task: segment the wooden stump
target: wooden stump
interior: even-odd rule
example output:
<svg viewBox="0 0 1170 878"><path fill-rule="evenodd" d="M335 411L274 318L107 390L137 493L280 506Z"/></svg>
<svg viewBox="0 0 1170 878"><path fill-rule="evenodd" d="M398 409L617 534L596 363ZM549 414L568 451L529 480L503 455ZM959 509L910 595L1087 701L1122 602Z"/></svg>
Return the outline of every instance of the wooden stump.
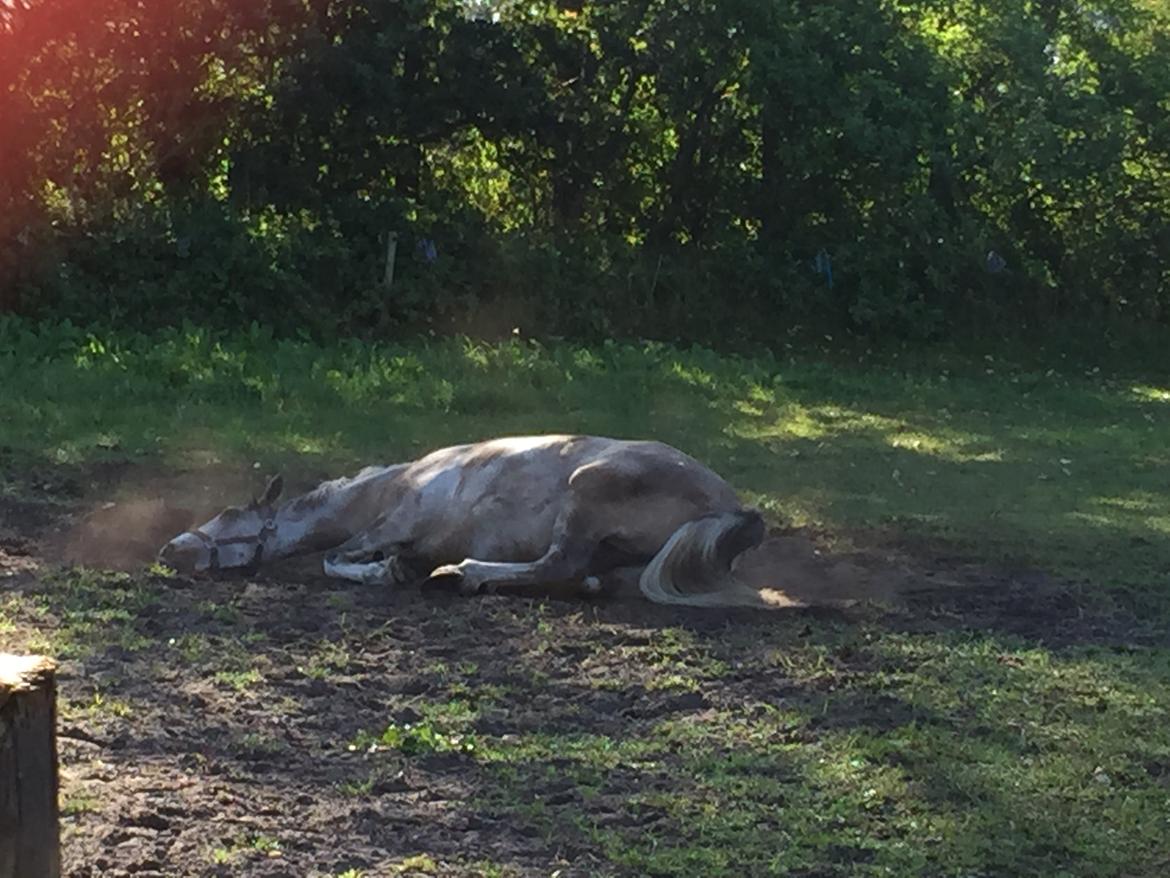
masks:
<svg viewBox="0 0 1170 878"><path fill-rule="evenodd" d="M57 760L55 729L55 663L44 657L0 654L0 878L58 878L60 871Z"/></svg>

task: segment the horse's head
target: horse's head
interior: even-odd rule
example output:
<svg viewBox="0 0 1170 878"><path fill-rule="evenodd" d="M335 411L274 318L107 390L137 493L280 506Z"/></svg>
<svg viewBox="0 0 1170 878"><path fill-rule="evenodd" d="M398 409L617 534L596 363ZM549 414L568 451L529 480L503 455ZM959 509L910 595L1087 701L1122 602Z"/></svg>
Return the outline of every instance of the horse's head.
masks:
<svg viewBox="0 0 1170 878"><path fill-rule="evenodd" d="M178 535L161 549L158 556L160 561L177 570L184 572L196 572L246 568L255 568L263 558L265 549L276 533L275 517L277 500L283 488L282 477L276 476L269 483L262 497L243 507L229 507L203 525Z"/></svg>

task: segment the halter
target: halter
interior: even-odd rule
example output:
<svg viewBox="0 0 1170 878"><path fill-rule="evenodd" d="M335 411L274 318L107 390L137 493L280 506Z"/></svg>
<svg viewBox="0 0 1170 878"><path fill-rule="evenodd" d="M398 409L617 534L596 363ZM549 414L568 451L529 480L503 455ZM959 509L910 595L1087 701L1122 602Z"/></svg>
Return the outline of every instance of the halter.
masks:
<svg viewBox="0 0 1170 878"><path fill-rule="evenodd" d="M268 536L276 533L276 525L273 518L268 518L264 522L259 532L254 536L244 536L217 540L199 528L192 529L188 532L200 539L209 554L208 569L212 571L220 571L219 556L219 547L224 546L255 543L256 547L250 566L254 568L259 566L263 558L265 542Z"/></svg>

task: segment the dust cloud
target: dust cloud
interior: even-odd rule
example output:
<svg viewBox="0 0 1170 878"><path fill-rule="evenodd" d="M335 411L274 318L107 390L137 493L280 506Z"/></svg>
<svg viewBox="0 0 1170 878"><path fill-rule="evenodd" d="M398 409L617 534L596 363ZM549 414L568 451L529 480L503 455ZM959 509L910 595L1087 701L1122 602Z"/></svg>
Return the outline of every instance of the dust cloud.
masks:
<svg viewBox="0 0 1170 878"><path fill-rule="evenodd" d="M230 504L246 501L254 479L234 468L205 467L195 470L170 473L131 471L90 494L110 499L72 517L49 542L46 560L123 571L137 570L153 562L162 546L179 533L206 521Z"/></svg>

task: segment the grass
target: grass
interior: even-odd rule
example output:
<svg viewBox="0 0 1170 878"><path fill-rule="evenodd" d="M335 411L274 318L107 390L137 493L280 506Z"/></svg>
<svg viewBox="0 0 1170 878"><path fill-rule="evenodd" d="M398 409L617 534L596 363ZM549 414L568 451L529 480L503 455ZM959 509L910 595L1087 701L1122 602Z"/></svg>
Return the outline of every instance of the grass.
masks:
<svg viewBox="0 0 1170 878"><path fill-rule="evenodd" d="M216 461L239 470L242 495L270 471L287 467L296 473L339 474L371 462L407 459L443 445L497 434L560 431L661 438L707 461L775 519L814 526L837 537L866 531L939 541L983 559L1022 561L1101 585L1152 586L1164 578L1170 537L1170 387L1144 375L1105 374L1092 364L1023 365L993 356L977 359L950 354L885 355L828 364L822 355L727 357L703 349L681 350L656 344L585 347L518 342L496 345L448 341L377 347L347 343L330 348L257 336L221 340L194 329L152 337L96 338L72 329L43 330L8 320L0 328L0 396L6 417L0 441L11 452L66 465L130 456L185 466Z"/></svg>
<svg viewBox="0 0 1170 878"><path fill-rule="evenodd" d="M322 640L308 661L303 665L298 666L298 670L310 679L325 680L336 674L344 672L351 662L351 655L344 642Z"/></svg>
<svg viewBox="0 0 1170 878"><path fill-rule="evenodd" d="M214 678L216 682L226 685L238 691L244 691L263 681L263 676L257 669L252 668L242 671L220 671L216 673Z"/></svg>
<svg viewBox="0 0 1170 878"><path fill-rule="evenodd" d="M1033 566L1069 580L1080 605L1163 629L1170 621L1165 578L1170 567L1170 389L1163 378L1085 363L940 352L843 357L825 351L734 357L657 345L481 344L451 340L380 347L279 342L260 335L221 340L192 329L144 338L94 338L70 328L37 329L12 321L0 324L1 500L38 497L45 475L128 458L172 467L218 463L239 473L241 495L275 468L318 478L488 435L558 430L662 438L711 464L774 520L812 526L830 543L889 543L984 563ZM408 703L418 720L390 722L333 743L363 768L340 792L351 799L372 796L386 766L441 757L478 771L474 808L600 853L607 870L640 875L1157 876L1170 869L1170 650L1111 639L1065 644L967 625L930 626L813 615L739 633L732 624L718 634L667 625L625 641L605 642L601 628L575 646L570 670L581 693L689 700L694 708L599 729L527 728L506 735L476 728L483 715L507 716L565 680L563 617L537 605L527 610L531 650L503 683L477 660L420 655L413 667L434 681L426 696ZM36 645L71 658L113 645L136 656L153 643L135 620L158 602L157 573L132 576L76 570L48 574L52 602L0 595L0 645ZM204 630L163 640L170 660L192 664L223 689L268 698L264 643L243 644L237 606L208 600L199 606ZM314 638L294 667L313 682L361 672L358 644L342 623L340 634ZM127 702L91 689L77 710L133 718ZM220 863L263 851L255 838L239 838L211 855ZM258 737L237 742L242 750L280 754L279 741ZM402 870L426 873L431 854L419 852ZM482 874L511 874L508 865L487 863Z"/></svg>
<svg viewBox="0 0 1170 878"><path fill-rule="evenodd" d="M63 817L75 817L85 814L99 811L99 801L96 796L78 794L61 798L60 812Z"/></svg>
<svg viewBox="0 0 1170 878"><path fill-rule="evenodd" d="M487 808L534 825L551 838L581 833L634 875L1151 875L1165 862L1170 805L1166 789L1170 654L1120 655L1099 647L1054 653L1009 639L964 633L926 638L859 627L788 644L783 661L807 686L776 701L749 700L662 722L635 738L618 739L604 734L526 734L507 742L482 740L478 756L493 777ZM639 789L625 801L626 821L598 820L592 801ZM704 650L688 646L676 658L685 667L702 667ZM574 798L549 804L568 778ZM730 646L750 657L752 644L734 641ZM653 660L652 644L630 659Z"/></svg>
<svg viewBox="0 0 1170 878"><path fill-rule="evenodd" d="M218 865L228 864L249 853L270 858L276 858L282 855L281 845L277 839L261 835L241 835L231 840L227 844L214 848L210 854L211 861Z"/></svg>

